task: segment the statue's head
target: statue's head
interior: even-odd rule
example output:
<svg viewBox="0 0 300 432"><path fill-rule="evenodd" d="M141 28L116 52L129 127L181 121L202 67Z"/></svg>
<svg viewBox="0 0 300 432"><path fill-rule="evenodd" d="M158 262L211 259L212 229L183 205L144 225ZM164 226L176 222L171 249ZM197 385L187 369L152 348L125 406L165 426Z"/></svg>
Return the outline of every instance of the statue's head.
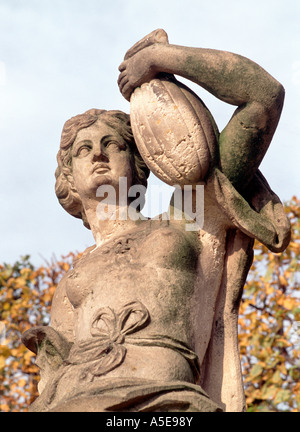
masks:
<svg viewBox="0 0 300 432"><path fill-rule="evenodd" d="M134 184L147 186L147 179L150 172L139 153L135 143L131 128L129 115L119 111L111 111L92 109L84 113L71 118L64 125L61 137L60 148L57 156L58 166L55 173L56 179L55 191L60 203L65 210L74 217L81 218L86 227L90 228L82 203L80 187L78 187L78 182L74 176L78 178L78 174L73 171L77 169L78 161L82 164L81 160L86 159L85 164L92 158L85 158L85 154L89 151L89 144L85 147L80 143L84 142L90 131L94 134L98 132L99 138L102 133L100 129L112 131L117 135L120 151L124 150L124 165L129 165L131 170L120 170L120 176L126 176L126 172L130 171L129 187ZM103 158L103 163L109 164L109 151L104 149L103 155L97 157ZM86 164L85 169L81 172L79 177L86 177L91 176L89 168ZM110 151L112 152L113 146L110 146ZM78 148L81 153L78 153Z"/></svg>

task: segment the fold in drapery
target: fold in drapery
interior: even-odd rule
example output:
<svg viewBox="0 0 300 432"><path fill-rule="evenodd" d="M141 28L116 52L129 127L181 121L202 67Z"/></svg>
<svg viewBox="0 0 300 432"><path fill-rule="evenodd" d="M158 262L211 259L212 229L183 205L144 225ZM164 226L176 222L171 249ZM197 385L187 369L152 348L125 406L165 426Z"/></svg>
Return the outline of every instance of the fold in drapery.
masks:
<svg viewBox="0 0 300 432"><path fill-rule="evenodd" d="M78 343L62 347L64 340L58 332L50 327L35 328L27 331L23 336L23 341L29 349L33 349L38 353L38 357L50 355L53 366L53 372L46 386L44 391L31 407L31 411L43 411L56 410L56 405L61 403L56 396L58 386L61 379L74 368L85 390L81 394L77 389L72 391L65 401L65 408L67 411L69 401L79 398L87 399L92 398L95 406L104 410L126 410L130 406L143 409L166 409L175 410L178 406L196 409L199 404L213 411L221 409L211 401L200 386L178 381L174 382L159 382L154 380L130 379L128 389L122 388L123 395L113 394L115 387L121 379L111 387L106 385L111 381L105 379L104 375L121 365L125 358L128 345L168 348L174 350L185 358L190 365L196 383L201 375L197 355L184 343L174 338L164 335L158 335L148 334L141 337L133 335L148 324L150 316L146 307L141 302L135 301L123 306L117 311L109 307L104 307L97 310L92 319L90 330L92 337ZM93 379L100 376L104 378L105 387L101 381ZM48 350L49 343L52 348L49 354ZM180 392L180 401L176 398ZM96 393L100 399L96 400ZM55 361L56 356L59 361ZM116 381L114 377L112 383Z"/></svg>
<svg viewBox="0 0 300 432"><path fill-rule="evenodd" d="M291 230L290 223L284 211L283 205L277 195L271 189L261 172L258 170L250 184L245 191L246 199L237 191L229 180L218 168L214 168L207 182L207 192L213 195L218 205L232 222L234 226L250 237L258 240L274 252L282 252L288 245L290 240Z"/></svg>

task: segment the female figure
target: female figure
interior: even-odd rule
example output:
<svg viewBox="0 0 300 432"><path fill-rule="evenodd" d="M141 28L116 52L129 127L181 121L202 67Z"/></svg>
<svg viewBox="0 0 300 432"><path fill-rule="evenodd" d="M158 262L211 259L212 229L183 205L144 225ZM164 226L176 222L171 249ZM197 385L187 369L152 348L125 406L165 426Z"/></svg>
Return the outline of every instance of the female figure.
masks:
<svg viewBox="0 0 300 432"><path fill-rule="evenodd" d="M205 179L204 206L204 225L198 232L186 231L186 221L171 219L121 218L120 214L130 209L129 189L133 184L146 185L149 172L135 145L127 115L116 111L91 110L66 122L63 130L58 160L56 191L61 204L72 215L83 219L84 225L92 230L97 245L87 249L61 281L54 296L51 315L51 327L33 329L25 333L22 341L37 354L43 377L39 397L31 409L37 411L219 411L243 411L244 401L237 340L237 314L242 290L252 259L253 238L257 238L274 251L282 251L289 242L289 225L279 200L258 171L258 167L269 145L279 119L283 101L283 87L256 64L242 57L224 52L175 46L164 43L154 43L136 52L120 66L119 86L122 93L128 100L134 89L162 72L180 75L197 83L221 99L238 107L231 120L219 137L219 158ZM100 186L111 185L115 191L115 220L103 220L96 211L104 197L96 193ZM127 178L126 201L120 190L120 178ZM174 213L173 200L170 204L170 215Z"/></svg>

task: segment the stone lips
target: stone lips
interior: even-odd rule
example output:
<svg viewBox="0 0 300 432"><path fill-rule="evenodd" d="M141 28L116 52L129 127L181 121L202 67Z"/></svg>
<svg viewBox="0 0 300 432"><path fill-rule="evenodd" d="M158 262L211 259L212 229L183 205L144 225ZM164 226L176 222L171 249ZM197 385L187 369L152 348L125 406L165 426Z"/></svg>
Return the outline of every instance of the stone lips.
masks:
<svg viewBox="0 0 300 432"><path fill-rule="evenodd" d="M164 74L136 88L131 97L130 106L131 125L137 146L144 160L153 173L163 181L170 185L178 184L182 186L188 184L197 184L204 180L217 155L217 140L218 132L217 127L209 111L199 97L187 87L178 81L171 75Z"/></svg>

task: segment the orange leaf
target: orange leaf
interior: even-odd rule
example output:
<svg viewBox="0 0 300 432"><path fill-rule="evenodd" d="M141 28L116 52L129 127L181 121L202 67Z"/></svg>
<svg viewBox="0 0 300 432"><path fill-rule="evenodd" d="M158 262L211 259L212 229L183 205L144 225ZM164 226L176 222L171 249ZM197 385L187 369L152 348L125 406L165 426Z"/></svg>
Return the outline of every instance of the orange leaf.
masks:
<svg viewBox="0 0 300 432"><path fill-rule="evenodd" d="M18 380L18 386L20 387L24 387L26 384L26 380L25 379L22 379Z"/></svg>

